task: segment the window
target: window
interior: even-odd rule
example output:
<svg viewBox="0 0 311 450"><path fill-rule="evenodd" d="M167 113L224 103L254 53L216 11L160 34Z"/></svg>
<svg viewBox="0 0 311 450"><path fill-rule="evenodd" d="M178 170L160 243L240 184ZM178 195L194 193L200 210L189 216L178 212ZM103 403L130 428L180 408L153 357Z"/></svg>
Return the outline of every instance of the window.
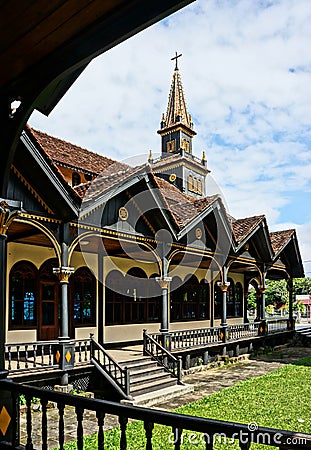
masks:
<svg viewBox="0 0 311 450"><path fill-rule="evenodd" d="M72 175L72 185L73 187L78 185L81 184L81 178L80 174L76 173L78 172L73 172Z"/></svg>
<svg viewBox="0 0 311 450"><path fill-rule="evenodd" d="M132 268L124 275L116 270L111 271L107 276L105 284L105 293L106 315L105 324L110 325L136 323L159 322L161 315L161 290L158 284L154 278L159 275L154 274L148 279L146 274L141 268Z"/></svg>
<svg viewBox="0 0 311 450"><path fill-rule="evenodd" d="M217 285L218 281L216 281L214 285L214 317L218 319L222 317L222 307L223 293L219 286Z"/></svg>
<svg viewBox="0 0 311 450"><path fill-rule="evenodd" d="M189 175L188 178L188 191L196 193L200 195L202 195L202 183L201 179L194 177L191 175Z"/></svg>
<svg viewBox="0 0 311 450"><path fill-rule="evenodd" d="M73 312L73 320L75 325L85 326L94 325L96 324L96 284L95 277L88 268L82 267L76 271L70 280Z"/></svg>
<svg viewBox="0 0 311 450"><path fill-rule="evenodd" d="M198 179L197 186L197 193L201 195L202 195L202 183L201 179Z"/></svg>
<svg viewBox="0 0 311 450"><path fill-rule="evenodd" d="M10 324L11 328L34 328L37 324L37 278L38 272L36 268L32 263L26 261L22 261L15 264L12 268L10 274Z"/></svg>
<svg viewBox="0 0 311 450"><path fill-rule="evenodd" d="M194 178L193 181L193 192L197 193L198 189L197 178Z"/></svg>
<svg viewBox="0 0 311 450"><path fill-rule="evenodd" d="M168 141L166 145L166 151L169 152L174 152L175 150L175 140L170 140L172 141Z"/></svg>
<svg viewBox="0 0 311 450"><path fill-rule="evenodd" d="M194 176L190 175L188 177L188 189L189 191L193 191L193 177Z"/></svg>
<svg viewBox="0 0 311 450"><path fill-rule="evenodd" d="M185 150L185 152L190 153L190 142L185 139L182 139L181 146L181 148Z"/></svg>
<svg viewBox="0 0 311 450"><path fill-rule="evenodd" d="M179 277L173 277L170 293L171 303L171 321L202 320L209 319L209 304L208 300L209 296L209 285L205 279L200 284L194 275L187 278L183 283Z"/></svg>
<svg viewBox="0 0 311 450"><path fill-rule="evenodd" d="M228 282L231 284L228 286L227 295L227 317L235 317L235 290L234 281L230 278L228 278Z"/></svg>
<svg viewBox="0 0 311 450"><path fill-rule="evenodd" d="M241 283L239 282L237 282L235 288L235 317L242 317L243 313L243 288Z"/></svg>

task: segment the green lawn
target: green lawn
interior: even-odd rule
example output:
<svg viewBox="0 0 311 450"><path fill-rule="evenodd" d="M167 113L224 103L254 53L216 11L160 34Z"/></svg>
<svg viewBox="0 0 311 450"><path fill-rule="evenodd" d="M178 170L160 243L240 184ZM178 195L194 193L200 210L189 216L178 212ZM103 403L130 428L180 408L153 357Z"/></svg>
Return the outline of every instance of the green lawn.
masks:
<svg viewBox="0 0 311 450"><path fill-rule="evenodd" d="M243 423L247 424L254 422L261 426L307 433L311 433L311 419L310 415L311 393L311 357L307 357L294 365L288 365L262 376L249 379L205 398L177 409L178 413ZM128 450L134 450L145 449L143 425L139 422L133 422L128 425L127 432ZM153 448L166 450L173 449L173 445L169 445L169 435L172 431L166 427L156 425L153 434ZM105 432L105 449L114 450L119 449L119 440L120 432L118 428ZM185 434L182 449L201 449L205 448L198 435L199 444L189 443L189 438ZM88 450L97 448L96 436L85 436L85 449ZM214 449L228 448L238 449L238 443L231 445L215 444ZM66 450L76 449L76 442L65 445ZM264 449L264 446L251 445L252 449Z"/></svg>

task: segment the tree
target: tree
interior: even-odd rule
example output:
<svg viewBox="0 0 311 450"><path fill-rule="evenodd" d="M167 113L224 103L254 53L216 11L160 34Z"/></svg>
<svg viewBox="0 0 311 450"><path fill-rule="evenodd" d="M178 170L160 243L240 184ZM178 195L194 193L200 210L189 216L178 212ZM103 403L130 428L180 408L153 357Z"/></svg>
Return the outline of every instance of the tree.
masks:
<svg viewBox="0 0 311 450"><path fill-rule="evenodd" d="M307 295L311 295L311 278L295 278L294 281L293 286L294 284L294 294L297 295L301 295L305 294Z"/></svg>
<svg viewBox="0 0 311 450"><path fill-rule="evenodd" d="M278 309L283 306L287 304L289 300L289 294L287 288L286 280L281 280L277 281L271 280L266 280L266 287L267 285L265 298L266 300L266 305L274 305L274 307Z"/></svg>

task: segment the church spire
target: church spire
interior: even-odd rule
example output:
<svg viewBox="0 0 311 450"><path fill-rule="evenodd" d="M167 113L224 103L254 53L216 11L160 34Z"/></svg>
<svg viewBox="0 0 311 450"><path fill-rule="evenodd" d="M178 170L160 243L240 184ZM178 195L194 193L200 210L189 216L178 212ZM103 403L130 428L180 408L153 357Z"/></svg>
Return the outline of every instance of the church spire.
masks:
<svg viewBox="0 0 311 450"><path fill-rule="evenodd" d="M191 119L191 115L188 114L182 83L181 77L178 66L178 58L182 56L182 54L178 55L176 51L176 56L170 59L176 61L175 69L173 75L169 96L168 104L167 108L166 115L163 115L161 124L163 128L172 126L178 123L182 123L183 125L192 129L193 125Z"/></svg>
<svg viewBox="0 0 311 450"><path fill-rule="evenodd" d="M170 90L166 114L162 113L161 127L158 131L162 138L162 154L165 153L176 152L192 154L192 137L196 135L196 133L193 129L193 122L190 114L188 114L180 72L178 66L178 59L183 55L176 52L175 57L171 58L171 60L175 61L175 68L173 74Z"/></svg>

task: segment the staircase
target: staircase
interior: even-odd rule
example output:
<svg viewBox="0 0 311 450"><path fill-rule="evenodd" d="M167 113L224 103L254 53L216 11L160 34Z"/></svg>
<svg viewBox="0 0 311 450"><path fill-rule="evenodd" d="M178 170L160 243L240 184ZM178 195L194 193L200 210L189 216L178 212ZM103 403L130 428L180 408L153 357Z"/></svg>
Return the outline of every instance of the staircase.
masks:
<svg viewBox="0 0 311 450"><path fill-rule="evenodd" d="M311 327L310 325L306 325L306 326L299 328L295 330L294 342L297 344L299 344L306 347L311 347Z"/></svg>
<svg viewBox="0 0 311 450"><path fill-rule="evenodd" d="M145 405L149 406L158 403L162 400L174 397L193 390L193 385L185 385L181 382L181 378L176 376L173 368L173 374L152 356L139 356L134 359L118 361L103 347L99 344L91 337L90 345L91 363L108 381L123 399L121 402L126 404ZM172 357L177 362L176 358Z"/></svg>
<svg viewBox="0 0 311 450"><path fill-rule="evenodd" d="M158 403L162 400L184 394L184 393L193 391L193 387L185 384L178 384L178 379L174 377L150 357L142 357L142 358L121 362L120 366L129 370L130 377L130 395L134 400L123 400L122 403L141 405L150 405Z"/></svg>

